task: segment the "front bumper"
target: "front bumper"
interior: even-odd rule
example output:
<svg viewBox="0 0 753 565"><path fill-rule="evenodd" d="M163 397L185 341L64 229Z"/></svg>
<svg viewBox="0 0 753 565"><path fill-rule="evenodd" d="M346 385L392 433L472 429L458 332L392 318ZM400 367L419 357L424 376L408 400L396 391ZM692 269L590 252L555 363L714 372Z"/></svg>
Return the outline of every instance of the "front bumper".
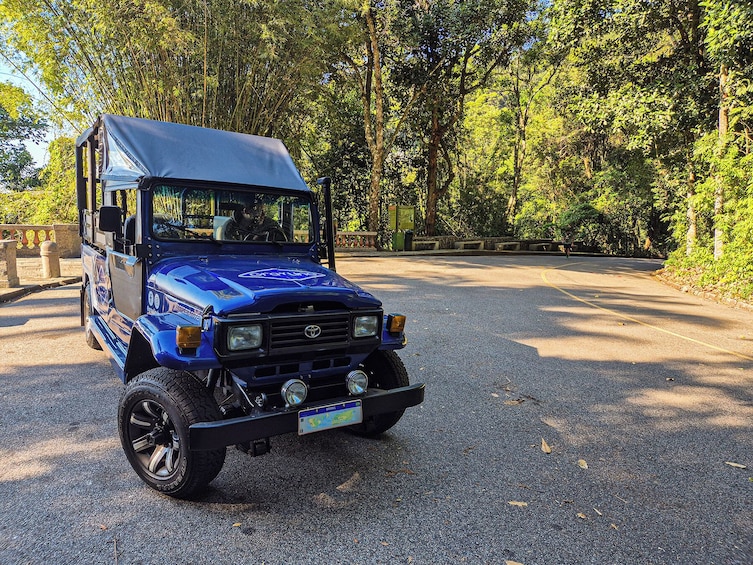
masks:
<svg viewBox="0 0 753 565"><path fill-rule="evenodd" d="M298 432L298 410L313 408L341 401L352 400L352 397L328 399L319 403L309 404L281 412L264 412L236 418L211 422L203 422L191 425L189 429L189 449L195 451L218 449L231 445L258 440L287 433ZM361 397L364 420L375 415L397 411L420 404L424 399L425 384L424 383L388 390L371 390Z"/></svg>

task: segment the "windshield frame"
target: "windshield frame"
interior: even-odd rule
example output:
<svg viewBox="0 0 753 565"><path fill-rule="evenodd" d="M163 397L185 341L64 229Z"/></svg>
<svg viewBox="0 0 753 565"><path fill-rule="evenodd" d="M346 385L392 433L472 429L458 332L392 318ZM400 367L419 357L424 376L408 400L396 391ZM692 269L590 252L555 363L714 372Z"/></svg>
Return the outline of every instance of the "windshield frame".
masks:
<svg viewBox="0 0 753 565"><path fill-rule="evenodd" d="M155 241L178 244L193 244L208 243L237 246L266 244L289 245L308 248L317 243L315 203L311 193L248 186L220 185L205 183L189 183L160 178L151 184L148 211L148 233ZM260 214L264 219L264 223L258 223Z"/></svg>

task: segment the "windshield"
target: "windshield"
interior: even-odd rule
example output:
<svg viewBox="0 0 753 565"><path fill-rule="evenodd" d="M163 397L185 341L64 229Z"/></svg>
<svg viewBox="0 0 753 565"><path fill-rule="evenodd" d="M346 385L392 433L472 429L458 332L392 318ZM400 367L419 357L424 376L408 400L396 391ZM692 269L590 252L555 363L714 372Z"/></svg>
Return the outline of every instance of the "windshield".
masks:
<svg viewBox="0 0 753 565"><path fill-rule="evenodd" d="M313 242L313 231L310 201L304 197L270 193L183 187L168 185L159 185L153 188L152 205L153 216L152 231L154 237L163 240L191 240L202 239L232 242L285 242L307 244Z"/></svg>

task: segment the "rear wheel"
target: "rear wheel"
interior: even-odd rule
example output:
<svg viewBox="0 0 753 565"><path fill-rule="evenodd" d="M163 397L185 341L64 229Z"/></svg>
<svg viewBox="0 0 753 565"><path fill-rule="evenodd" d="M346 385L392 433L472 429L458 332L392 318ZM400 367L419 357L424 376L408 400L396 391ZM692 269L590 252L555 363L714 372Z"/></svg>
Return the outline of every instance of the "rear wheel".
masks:
<svg viewBox="0 0 753 565"><path fill-rule="evenodd" d="M226 452L225 448L211 451L188 451L188 428L194 423L219 420L221 416L218 407L205 387L191 373L159 367L145 372L128 383L120 402L118 419L121 443L131 465L144 482L157 491L178 498L188 497L204 487L216 477L223 465Z"/></svg>
<svg viewBox="0 0 753 565"><path fill-rule="evenodd" d="M397 354L391 350L377 350L364 360L360 368L367 373L369 380L369 389L379 389L388 390L410 385L406 368ZM395 425L404 413L404 409L394 412L384 413L370 418L361 424L351 427L352 431L360 435L371 437L378 436Z"/></svg>

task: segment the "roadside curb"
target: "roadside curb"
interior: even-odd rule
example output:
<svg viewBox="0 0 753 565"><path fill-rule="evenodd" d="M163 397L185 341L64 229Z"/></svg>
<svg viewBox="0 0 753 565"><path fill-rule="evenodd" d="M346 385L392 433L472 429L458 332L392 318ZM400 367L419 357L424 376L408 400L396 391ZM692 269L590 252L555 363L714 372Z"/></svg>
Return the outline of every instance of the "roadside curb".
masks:
<svg viewBox="0 0 753 565"><path fill-rule="evenodd" d="M0 294L0 304L12 302L25 296L45 290L77 283L81 283L82 279L81 275L74 277L68 277L46 283L26 285L8 292Z"/></svg>

